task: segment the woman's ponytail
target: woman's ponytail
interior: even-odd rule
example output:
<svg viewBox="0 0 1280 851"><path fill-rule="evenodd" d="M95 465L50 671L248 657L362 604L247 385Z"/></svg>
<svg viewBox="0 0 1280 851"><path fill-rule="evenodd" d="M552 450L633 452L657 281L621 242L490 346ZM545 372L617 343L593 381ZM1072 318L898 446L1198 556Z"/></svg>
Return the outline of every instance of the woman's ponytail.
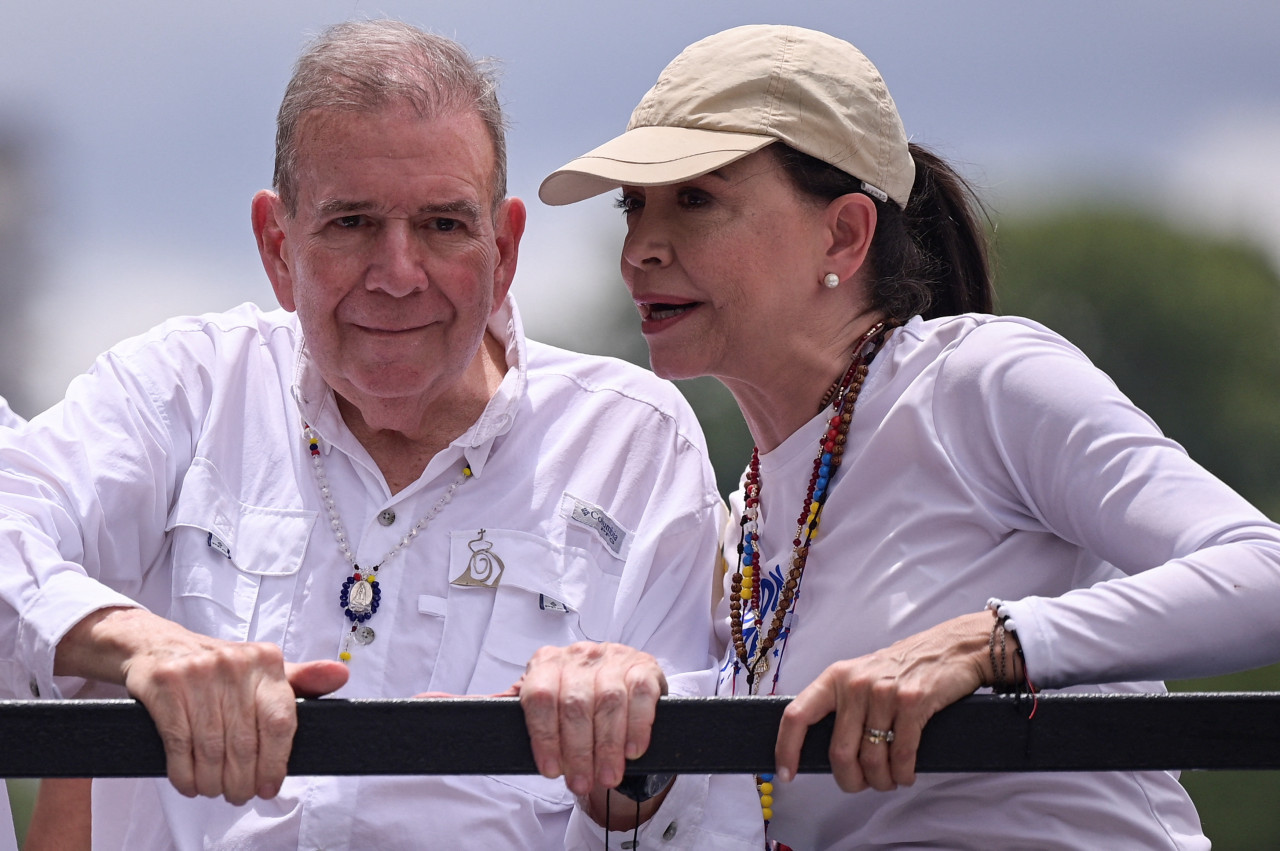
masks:
<svg viewBox="0 0 1280 851"><path fill-rule="evenodd" d="M907 233L921 255L923 278L929 281L931 296L928 307L920 311L925 319L971 312L990 313L994 303L985 232L980 224L985 212L969 184L937 155L918 145L910 144L909 148L916 165L916 174L911 195L903 217Z"/></svg>

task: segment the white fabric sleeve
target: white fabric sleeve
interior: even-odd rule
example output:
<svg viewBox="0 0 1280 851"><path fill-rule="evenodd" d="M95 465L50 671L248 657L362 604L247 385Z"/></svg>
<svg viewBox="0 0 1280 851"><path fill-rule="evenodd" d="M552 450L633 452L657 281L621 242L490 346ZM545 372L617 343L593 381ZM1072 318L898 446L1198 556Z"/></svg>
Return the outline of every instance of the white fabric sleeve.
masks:
<svg viewBox="0 0 1280 851"><path fill-rule="evenodd" d="M14 851L18 849L10 801L7 794L7 786L0 781L0 792L5 792L0 797L0 851Z"/></svg>
<svg viewBox="0 0 1280 851"><path fill-rule="evenodd" d="M936 413L953 459L989 510L1005 514L1012 529L1045 530L1128 574L1054 598L1034 597L1006 602L1035 683L1048 687L1142 679L1182 678L1225 673L1277 661L1280 652L1280 527L1192 460L1075 348L1045 328L1011 321L994 322L976 330L950 354L937 384Z"/></svg>
<svg viewBox="0 0 1280 851"><path fill-rule="evenodd" d="M87 615L105 607L140 605L130 596L141 586L146 570L160 554L178 467L190 453L190 439L182 449L175 446L174 431L187 430L192 417L172 403L161 412L159 400L182 398L187 375L164 375L165 364L154 357L150 375L115 352L102 356L91 371L73 381L64 400L20 430L0 433L0 574L0 655L16 662L8 689L59 698L65 689L56 686L52 675L56 646L68 630ZM155 389L167 385L167 396Z"/></svg>

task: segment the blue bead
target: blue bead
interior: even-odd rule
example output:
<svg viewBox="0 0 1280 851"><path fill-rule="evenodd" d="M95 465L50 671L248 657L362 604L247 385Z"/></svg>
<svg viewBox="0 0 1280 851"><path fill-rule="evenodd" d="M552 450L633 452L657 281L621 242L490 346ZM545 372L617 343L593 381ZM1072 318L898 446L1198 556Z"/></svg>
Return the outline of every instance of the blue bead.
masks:
<svg viewBox="0 0 1280 851"><path fill-rule="evenodd" d="M821 462L825 465L829 465L832 459L832 453L824 452L822 456Z"/></svg>

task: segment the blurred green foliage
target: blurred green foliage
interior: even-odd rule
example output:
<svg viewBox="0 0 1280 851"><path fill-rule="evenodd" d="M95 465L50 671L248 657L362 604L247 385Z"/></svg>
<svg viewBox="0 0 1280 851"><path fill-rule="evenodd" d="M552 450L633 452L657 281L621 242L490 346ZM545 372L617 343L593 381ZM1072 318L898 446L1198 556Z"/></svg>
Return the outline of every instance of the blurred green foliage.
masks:
<svg viewBox="0 0 1280 851"><path fill-rule="evenodd" d="M35 780L21 780L9 779L7 783L8 798L12 808L19 848L25 841L26 829L34 803L39 781ZM5 801L0 796L0 805Z"/></svg>

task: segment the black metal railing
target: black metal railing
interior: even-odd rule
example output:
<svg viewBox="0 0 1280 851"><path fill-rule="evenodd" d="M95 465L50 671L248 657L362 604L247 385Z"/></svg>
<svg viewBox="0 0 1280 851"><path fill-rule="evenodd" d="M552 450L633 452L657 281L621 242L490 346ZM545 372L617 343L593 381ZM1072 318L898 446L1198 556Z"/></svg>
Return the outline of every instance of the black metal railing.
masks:
<svg viewBox="0 0 1280 851"><path fill-rule="evenodd" d="M1148 695L1042 695L1033 719L1029 699L984 695L968 697L938 713L927 725L918 752L918 772L1058 771L1168 769L1280 769L1280 692ZM535 772L521 709L513 697L418 700L302 700L289 770L294 775L419 774L529 774ZM140 703L119 701L0 701L0 778L163 776L164 753L153 723ZM771 770L776 727L789 698L662 698L648 752L630 766L637 772L733 773ZM801 772L827 772L832 718L812 728L802 751Z"/></svg>

